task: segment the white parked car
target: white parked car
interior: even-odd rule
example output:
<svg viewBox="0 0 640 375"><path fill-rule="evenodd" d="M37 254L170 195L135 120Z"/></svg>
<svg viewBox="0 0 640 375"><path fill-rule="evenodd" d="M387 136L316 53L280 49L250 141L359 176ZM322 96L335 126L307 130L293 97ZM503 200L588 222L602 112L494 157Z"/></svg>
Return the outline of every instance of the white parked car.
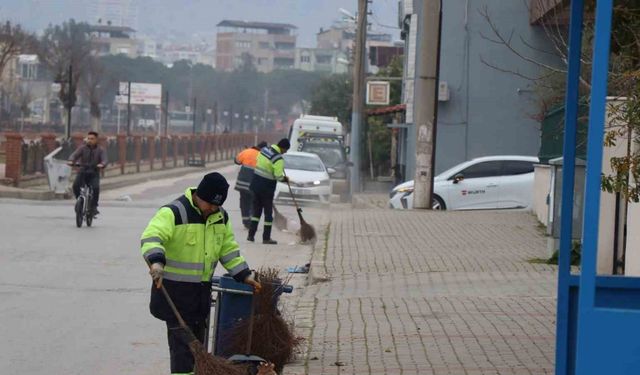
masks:
<svg viewBox="0 0 640 375"><path fill-rule="evenodd" d="M296 199L301 202L319 202L325 204L329 204L332 188L331 182L329 174L334 172L331 168L327 169L318 155L312 153L302 152L289 152L283 155L285 166L285 172L291 181L291 187ZM278 182L275 194L275 200L282 201L291 201L291 195L288 187L286 183Z"/></svg>
<svg viewBox="0 0 640 375"><path fill-rule="evenodd" d="M440 174L434 178L434 185L433 208L441 210L503 209L510 208L527 208L531 207L533 197L534 175L534 164L539 162L538 157L520 156L490 156L478 158L459 164ZM390 194L390 208L405 209L413 207L413 201L414 181L408 181L395 187Z"/></svg>

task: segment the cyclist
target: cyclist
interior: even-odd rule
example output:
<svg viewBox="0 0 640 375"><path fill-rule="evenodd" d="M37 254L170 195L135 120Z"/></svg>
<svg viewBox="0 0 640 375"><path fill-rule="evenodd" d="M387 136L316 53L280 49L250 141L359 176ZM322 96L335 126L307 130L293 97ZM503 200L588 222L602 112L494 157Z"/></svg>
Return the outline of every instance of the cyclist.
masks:
<svg viewBox="0 0 640 375"><path fill-rule="evenodd" d="M76 200L80 194L81 187L86 184L92 188L93 194L91 204L92 213L94 216L99 213L97 209L98 205L100 188L100 181L99 170L105 167L108 161L106 151L98 145L98 133L94 131L88 132L85 144L77 148L68 158L68 164L72 166L79 164L80 168L73 184L73 192Z"/></svg>

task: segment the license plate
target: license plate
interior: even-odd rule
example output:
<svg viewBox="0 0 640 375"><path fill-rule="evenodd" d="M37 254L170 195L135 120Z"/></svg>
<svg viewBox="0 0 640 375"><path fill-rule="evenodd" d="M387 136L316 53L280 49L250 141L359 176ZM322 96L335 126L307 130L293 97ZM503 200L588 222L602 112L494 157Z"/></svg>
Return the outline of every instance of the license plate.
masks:
<svg viewBox="0 0 640 375"><path fill-rule="evenodd" d="M307 190L303 189L299 189L293 188L295 189L292 189L294 194L297 195L307 195L311 193Z"/></svg>

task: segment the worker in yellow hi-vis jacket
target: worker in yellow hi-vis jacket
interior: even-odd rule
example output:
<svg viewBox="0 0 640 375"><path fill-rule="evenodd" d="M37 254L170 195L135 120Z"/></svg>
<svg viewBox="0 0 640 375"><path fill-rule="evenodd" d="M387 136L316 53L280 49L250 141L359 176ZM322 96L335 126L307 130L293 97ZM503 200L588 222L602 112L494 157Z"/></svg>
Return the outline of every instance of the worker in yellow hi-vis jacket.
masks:
<svg viewBox="0 0 640 375"><path fill-rule="evenodd" d="M219 262L236 281L252 285L258 292L262 286L255 281L248 265L241 255L227 213L221 207L227 196L229 186L225 178L218 173L211 173L204 176L197 188L188 188L183 195L176 200L160 208L151 220L141 236L141 253L150 266L150 273L154 281L151 291L150 310L153 316L167 323L172 375L193 373L194 360L176 319L157 285L161 283L167 290L187 324L199 340L203 341L207 327L205 322L210 310L211 288L211 278Z"/></svg>

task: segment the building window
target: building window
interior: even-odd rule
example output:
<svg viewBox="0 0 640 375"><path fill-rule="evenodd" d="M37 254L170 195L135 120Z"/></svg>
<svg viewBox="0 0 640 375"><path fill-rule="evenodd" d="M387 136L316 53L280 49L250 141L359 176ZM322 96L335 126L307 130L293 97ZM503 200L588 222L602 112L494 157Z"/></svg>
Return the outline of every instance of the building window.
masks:
<svg viewBox="0 0 640 375"><path fill-rule="evenodd" d="M36 80L38 77L38 65L36 64L20 64L19 69L19 74L21 79L28 80Z"/></svg>
<svg viewBox="0 0 640 375"><path fill-rule="evenodd" d="M330 64L332 60L332 56L330 55L319 55L315 57L318 64Z"/></svg>
<svg viewBox="0 0 640 375"><path fill-rule="evenodd" d="M251 47L251 41L236 41L235 44L236 48L243 49L250 49Z"/></svg>
<svg viewBox="0 0 640 375"><path fill-rule="evenodd" d="M270 49L271 47L270 43L268 42L260 42L259 45L260 48L263 49Z"/></svg>
<svg viewBox="0 0 640 375"><path fill-rule="evenodd" d="M266 65L268 62L268 58L267 58L261 57L263 58L258 58L257 61L257 65L261 65L259 66Z"/></svg>
<svg viewBox="0 0 640 375"><path fill-rule="evenodd" d="M294 63L294 59L290 58L275 58L274 61L274 65L278 68L282 69L283 68L293 68Z"/></svg>
<svg viewBox="0 0 640 375"><path fill-rule="evenodd" d="M300 62L303 63L310 63L311 61L311 57L307 55L304 55L300 57Z"/></svg>
<svg viewBox="0 0 640 375"><path fill-rule="evenodd" d="M275 48L279 50L290 50L295 48L295 43L281 42L276 42L275 44Z"/></svg>

